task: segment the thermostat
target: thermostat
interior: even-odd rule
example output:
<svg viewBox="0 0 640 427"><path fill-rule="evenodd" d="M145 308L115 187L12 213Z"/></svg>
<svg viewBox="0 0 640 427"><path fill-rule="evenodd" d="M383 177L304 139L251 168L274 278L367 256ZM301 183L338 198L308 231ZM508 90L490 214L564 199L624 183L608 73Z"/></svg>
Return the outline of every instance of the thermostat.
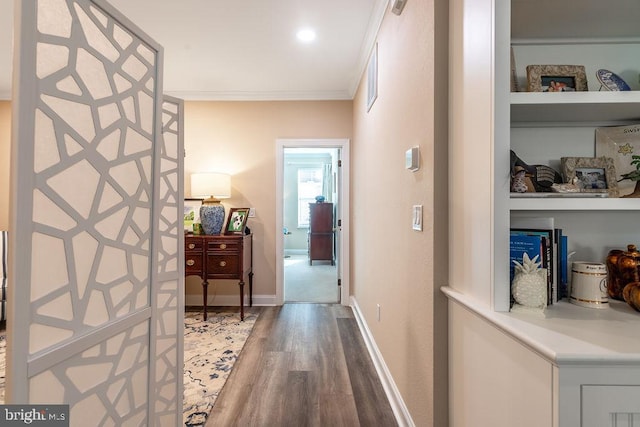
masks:
<svg viewBox="0 0 640 427"><path fill-rule="evenodd" d="M406 169L413 171L417 171L420 165L419 158L419 147L414 147L406 151L405 158L405 165Z"/></svg>

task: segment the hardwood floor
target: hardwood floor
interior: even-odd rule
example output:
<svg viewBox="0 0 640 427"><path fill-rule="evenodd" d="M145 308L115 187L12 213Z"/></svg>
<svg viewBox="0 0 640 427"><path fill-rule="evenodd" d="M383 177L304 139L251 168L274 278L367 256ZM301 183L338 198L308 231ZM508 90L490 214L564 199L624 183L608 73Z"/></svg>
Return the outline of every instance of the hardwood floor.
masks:
<svg viewBox="0 0 640 427"><path fill-rule="evenodd" d="M301 427L306 426L374 426L378 427L397 426L394 416L358 328L356 321L350 308L335 304L286 304L281 307L262 307L260 316L208 418L206 427L237 426Z"/></svg>

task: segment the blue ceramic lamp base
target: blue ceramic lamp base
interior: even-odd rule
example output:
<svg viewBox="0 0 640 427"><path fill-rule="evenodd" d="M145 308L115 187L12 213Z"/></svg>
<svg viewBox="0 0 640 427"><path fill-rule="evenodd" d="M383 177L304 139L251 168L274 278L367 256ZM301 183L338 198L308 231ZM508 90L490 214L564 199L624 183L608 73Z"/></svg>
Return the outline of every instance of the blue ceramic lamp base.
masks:
<svg viewBox="0 0 640 427"><path fill-rule="evenodd" d="M224 223L225 215L225 209L223 205L219 203L213 204L203 204L200 208L200 218L203 230L206 235L220 235Z"/></svg>

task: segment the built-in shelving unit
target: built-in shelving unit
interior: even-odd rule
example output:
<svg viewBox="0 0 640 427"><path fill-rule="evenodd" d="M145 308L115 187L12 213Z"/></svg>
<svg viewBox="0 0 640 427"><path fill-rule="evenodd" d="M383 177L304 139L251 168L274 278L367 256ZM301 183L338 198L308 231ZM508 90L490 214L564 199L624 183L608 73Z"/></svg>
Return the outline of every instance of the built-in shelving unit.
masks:
<svg viewBox="0 0 640 427"><path fill-rule="evenodd" d="M640 315L623 302L613 301L612 308L600 310L582 307L561 300L539 317L509 311L509 233L511 220L527 216L551 217L569 238L569 252L575 252L574 261L604 262L609 249L626 247L629 243L640 244L640 198L511 197L509 186L509 150L514 150L527 164L544 164L560 171L560 157L596 157L595 131L598 127L640 124L640 3L635 0L594 1L531 0L452 0L450 4L452 33L451 46L452 115L451 138L451 251L450 287L444 290L449 299L450 385L455 407L464 415L454 418L453 427L479 416L481 425L506 426L614 426L619 414L640 426L640 349L633 337L640 328ZM512 49L519 90L526 90L526 65L584 65L590 91L553 93L510 92L510 58ZM595 72L602 67L621 75L633 90L625 92L602 91ZM495 409L499 414L485 418L487 408ZM458 177L473 176L472 184ZM492 394L482 394L490 384Z"/></svg>
<svg viewBox="0 0 640 427"><path fill-rule="evenodd" d="M507 41L514 58L516 79L520 92L509 92L507 97L501 96L503 82L497 82L496 103L508 102L507 109L496 104L496 110L508 110L508 117L496 117L496 136L494 142L496 163L503 162L510 148L528 163L548 165L560 171L560 157L596 157L595 128L605 126L620 126L640 123L640 26L633 25L629 16L640 16L640 4L623 0L613 0L604 7L602 3L588 0L570 14L562 14L570 2L562 1L535 3L513 0L499 5L510 5L510 14L496 10L497 19L503 17L511 23L497 22L496 27L496 67L511 63L502 53L507 54ZM517 198L503 194L509 190L504 185L496 187L495 210L508 209L510 217L535 216L554 216L559 227L567 227L570 251L576 251L576 259L604 262L607 252L615 247L625 248L628 243L640 243L640 233L630 220L631 214L640 212L640 199L555 197ZM589 91L552 93L526 92L526 66L545 65L585 65ZM496 230L496 253L494 257L497 281L505 278L508 227L503 222ZM602 67L624 76L632 91L612 92L602 88L596 77L596 71ZM496 283L494 287L494 308L501 311L508 307L508 284ZM497 180L507 172L500 163L494 171ZM496 78L506 75L506 70L496 70ZM595 230L590 224L600 224L601 230Z"/></svg>

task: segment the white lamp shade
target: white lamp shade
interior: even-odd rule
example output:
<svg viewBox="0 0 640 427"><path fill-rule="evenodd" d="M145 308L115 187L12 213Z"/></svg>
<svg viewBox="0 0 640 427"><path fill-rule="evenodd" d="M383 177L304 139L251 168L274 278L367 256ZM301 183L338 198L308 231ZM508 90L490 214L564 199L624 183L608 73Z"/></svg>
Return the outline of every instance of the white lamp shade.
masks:
<svg viewBox="0 0 640 427"><path fill-rule="evenodd" d="M230 175L221 173L195 173L191 175L191 193L192 197L213 197L221 199L231 197L231 192Z"/></svg>

